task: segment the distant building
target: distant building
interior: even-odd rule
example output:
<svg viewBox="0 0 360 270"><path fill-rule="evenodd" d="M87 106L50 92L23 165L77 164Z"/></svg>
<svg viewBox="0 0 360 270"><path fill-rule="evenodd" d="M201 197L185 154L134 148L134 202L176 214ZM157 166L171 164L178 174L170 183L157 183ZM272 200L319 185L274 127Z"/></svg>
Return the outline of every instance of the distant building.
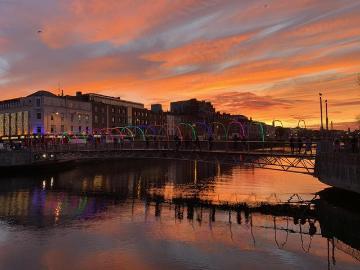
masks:
<svg viewBox="0 0 360 270"><path fill-rule="evenodd" d="M151 104L151 111L155 113L158 113L163 112L162 105L160 104Z"/></svg>
<svg viewBox="0 0 360 270"><path fill-rule="evenodd" d="M166 117L165 113L161 112L154 112L145 108L139 109L137 108L133 110L132 121L132 125L144 126L151 125L165 125L166 123Z"/></svg>
<svg viewBox="0 0 360 270"><path fill-rule="evenodd" d="M91 103L92 118L93 128L96 133L102 129L118 127L134 124L134 115L135 111L140 110L144 110L144 104L125 100L123 100L117 97L113 97L91 93L85 94L81 92L77 92L75 97L79 100L85 101Z"/></svg>
<svg viewBox="0 0 360 270"><path fill-rule="evenodd" d="M204 115L211 114L215 113L215 110L211 102L203 101L199 101L196 99L191 99L189 100L173 102L170 103L170 110L172 113L181 114Z"/></svg>
<svg viewBox="0 0 360 270"><path fill-rule="evenodd" d="M57 96L47 91L38 91L28 96L4 101L0 101L0 137L10 137L34 134L60 134L64 133L75 134L83 134L92 133L91 108L89 103L75 100L67 96Z"/></svg>

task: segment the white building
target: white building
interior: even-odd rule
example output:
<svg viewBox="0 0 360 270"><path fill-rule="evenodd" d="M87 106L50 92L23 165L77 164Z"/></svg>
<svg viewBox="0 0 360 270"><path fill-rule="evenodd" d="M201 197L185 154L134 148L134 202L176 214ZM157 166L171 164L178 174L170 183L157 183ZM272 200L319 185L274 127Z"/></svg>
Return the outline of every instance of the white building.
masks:
<svg viewBox="0 0 360 270"><path fill-rule="evenodd" d="M84 134L92 132L91 105L87 102L80 101L70 96L57 96L47 91L39 91L28 96L4 101L0 101L0 137L9 137L34 134Z"/></svg>

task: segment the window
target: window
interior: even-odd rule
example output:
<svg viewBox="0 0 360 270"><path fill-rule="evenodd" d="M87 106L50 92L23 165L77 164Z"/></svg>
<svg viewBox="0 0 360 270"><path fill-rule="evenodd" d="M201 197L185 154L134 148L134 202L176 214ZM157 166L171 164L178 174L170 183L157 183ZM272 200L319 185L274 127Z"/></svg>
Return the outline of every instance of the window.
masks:
<svg viewBox="0 0 360 270"><path fill-rule="evenodd" d="M64 125L61 125L61 131L62 133L65 132L65 128Z"/></svg>
<svg viewBox="0 0 360 270"><path fill-rule="evenodd" d="M115 121L115 117L112 117L112 123L116 122Z"/></svg>
<svg viewBox="0 0 360 270"><path fill-rule="evenodd" d="M98 110L97 106L94 106L94 111L97 112Z"/></svg>
<svg viewBox="0 0 360 270"><path fill-rule="evenodd" d="M80 125L78 131L79 129L79 133L83 132L82 131L82 127Z"/></svg>
<svg viewBox="0 0 360 270"><path fill-rule="evenodd" d="M37 128L37 133L40 134L41 132L41 127L39 125Z"/></svg>
<svg viewBox="0 0 360 270"><path fill-rule="evenodd" d="M74 120L74 114L71 114L71 122L75 121Z"/></svg>
<svg viewBox="0 0 360 270"><path fill-rule="evenodd" d="M55 125L51 125L51 133L55 133L56 132L56 128Z"/></svg>
<svg viewBox="0 0 360 270"><path fill-rule="evenodd" d="M64 113L61 113L61 121L64 121Z"/></svg>
<svg viewBox="0 0 360 270"><path fill-rule="evenodd" d="M40 107L41 103L41 99L39 98L37 98L36 101L36 106L39 107Z"/></svg>
<svg viewBox="0 0 360 270"><path fill-rule="evenodd" d="M115 111L114 107L113 109L112 107L112 113L116 112Z"/></svg>
<svg viewBox="0 0 360 270"><path fill-rule="evenodd" d="M85 115L85 119L88 123L89 119L89 115Z"/></svg>
<svg viewBox="0 0 360 270"><path fill-rule="evenodd" d="M51 113L51 120L54 120L54 117Z"/></svg>
<svg viewBox="0 0 360 270"><path fill-rule="evenodd" d="M37 114L37 119L41 119L41 113L39 111Z"/></svg>
<svg viewBox="0 0 360 270"><path fill-rule="evenodd" d="M98 123L98 116L96 114L94 117L94 122L97 123Z"/></svg>

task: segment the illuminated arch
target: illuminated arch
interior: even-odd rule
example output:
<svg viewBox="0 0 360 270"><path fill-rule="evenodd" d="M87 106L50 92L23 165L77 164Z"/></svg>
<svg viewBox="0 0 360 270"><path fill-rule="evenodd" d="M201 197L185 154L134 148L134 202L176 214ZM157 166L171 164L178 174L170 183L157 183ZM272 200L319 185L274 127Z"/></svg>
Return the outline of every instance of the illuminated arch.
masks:
<svg viewBox="0 0 360 270"><path fill-rule="evenodd" d="M145 129L145 133L144 131L145 136L148 136L148 131L150 130L152 131L152 135L156 136L156 130L154 126L155 125L150 125L152 124L148 125Z"/></svg>
<svg viewBox="0 0 360 270"><path fill-rule="evenodd" d="M195 128L199 125L201 125L203 128L203 130L206 134L208 137L211 133L211 129L209 129L209 126L204 122L195 122Z"/></svg>
<svg viewBox="0 0 360 270"><path fill-rule="evenodd" d="M280 123L281 127L283 127L283 124L281 120L273 120L273 127L274 125L274 128L276 123Z"/></svg>
<svg viewBox="0 0 360 270"><path fill-rule="evenodd" d="M140 131L140 135L141 134L144 141L146 140L144 131L138 126L129 125L124 128L132 129L131 128L135 129L135 134L136 136L136 130ZM133 131L132 134L134 135ZM135 136L134 137L135 140Z"/></svg>
<svg viewBox="0 0 360 270"><path fill-rule="evenodd" d="M300 128L300 123L303 123L305 129L306 129L306 125L305 120L302 120L302 119L298 121L297 129L298 128Z"/></svg>
<svg viewBox="0 0 360 270"><path fill-rule="evenodd" d="M176 128L176 130L179 134L180 139L183 140L183 135L179 126L180 125L174 125ZM176 135L176 132L175 133Z"/></svg>
<svg viewBox="0 0 360 270"><path fill-rule="evenodd" d="M261 122L254 122L255 124L259 126L261 138L264 143L265 140L265 135L263 125Z"/></svg>
<svg viewBox="0 0 360 270"><path fill-rule="evenodd" d="M120 127L121 133L125 134L122 132L127 131L129 133L133 140L135 140L135 136L131 129L129 128L127 127L129 126L124 126L126 127Z"/></svg>
<svg viewBox="0 0 360 270"><path fill-rule="evenodd" d="M236 124L237 125L241 127L242 134L242 138L244 138L245 140L246 137L244 128L242 123L238 121L233 121L229 123L227 131L227 136L228 136L230 128L231 128L231 126Z"/></svg>
<svg viewBox="0 0 360 270"><path fill-rule="evenodd" d="M193 139L196 139L197 136L196 131L192 125L188 123L179 123L179 126L182 125L186 127L186 126L190 127L192 131Z"/></svg>
<svg viewBox="0 0 360 270"><path fill-rule="evenodd" d="M212 125L214 124L219 125L223 128L224 133L224 137L226 141L228 137L228 131L224 124L220 122L211 122L210 125ZM214 132L211 127L211 126L210 127L212 135Z"/></svg>

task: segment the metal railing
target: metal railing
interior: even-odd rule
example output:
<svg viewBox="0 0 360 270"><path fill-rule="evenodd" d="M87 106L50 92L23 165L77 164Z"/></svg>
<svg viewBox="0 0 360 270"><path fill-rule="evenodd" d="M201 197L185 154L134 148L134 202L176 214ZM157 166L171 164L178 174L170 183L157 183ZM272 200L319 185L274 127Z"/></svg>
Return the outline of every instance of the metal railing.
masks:
<svg viewBox="0 0 360 270"><path fill-rule="evenodd" d="M69 143L65 144L41 144L33 145L24 149L26 149L34 152L63 152L86 151L110 151L133 150L151 150L156 151L160 150L175 151L189 151L224 152L255 153L280 154L289 155L315 155L317 148L317 143L296 143L273 141L207 141L179 141L173 140L167 141L134 141L128 140L126 141L118 141L111 143L107 142L99 143L89 143L73 144Z"/></svg>

